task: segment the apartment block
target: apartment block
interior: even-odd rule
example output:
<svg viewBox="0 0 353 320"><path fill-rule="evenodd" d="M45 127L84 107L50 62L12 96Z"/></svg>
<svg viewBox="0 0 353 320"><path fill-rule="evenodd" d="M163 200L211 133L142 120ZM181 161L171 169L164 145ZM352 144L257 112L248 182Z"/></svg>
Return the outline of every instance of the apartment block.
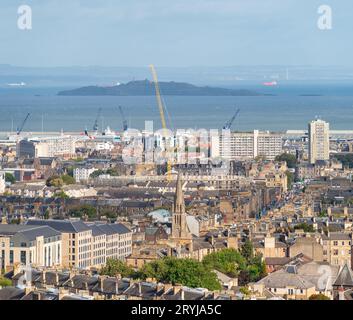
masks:
<svg viewBox="0 0 353 320"><path fill-rule="evenodd" d="M0 224L0 261L1 269L7 269L17 264L44 267L62 266L62 240L61 233L48 226L15 225Z"/></svg>
<svg viewBox="0 0 353 320"><path fill-rule="evenodd" d="M70 136L66 135L60 135L62 136L47 137L24 139L18 142L17 147L17 157L22 158L27 158L50 157L58 157L69 158L75 155L75 147L76 139Z"/></svg>
<svg viewBox="0 0 353 320"><path fill-rule="evenodd" d="M73 176L77 183L78 182L83 181L87 181L92 173L97 169L91 168L75 168L73 171Z"/></svg>
<svg viewBox="0 0 353 320"><path fill-rule="evenodd" d="M262 156L269 160L273 160L278 155L282 153L283 149L282 135L278 133L271 133L273 132L255 130L252 132L232 132L225 130L219 136L215 135L211 135L211 157L221 157L230 160L239 160L252 159L258 156Z"/></svg>
<svg viewBox="0 0 353 320"><path fill-rule="evenodd" d="M329 140L329 123L319 119L310 122L308 126L309 144L309 162L314 165L316 161L321 160L329 160L329 147L330 149Z"/></svg>
<svg viewBox="0 0 353 320"><path fill-rule="evenodd" d="M62 234L62 265L65 267L87 268L91 266L91 251L92 231L85 223L81 221L59 220L28 220L27 225L45 226L49 226Z"/></svg>
<svg viewBox="0 0 353 320"><path fill-rule="evenodd" d="M60 232L62 236L62 263L64 267L73 267L81 269L87 269L91 267L100 267L105 264L108 258L124 260L127 256L131 254L132 248L132 232L122 224L85 223L79 220L28 220L27 225L47 225Z"/></svg>

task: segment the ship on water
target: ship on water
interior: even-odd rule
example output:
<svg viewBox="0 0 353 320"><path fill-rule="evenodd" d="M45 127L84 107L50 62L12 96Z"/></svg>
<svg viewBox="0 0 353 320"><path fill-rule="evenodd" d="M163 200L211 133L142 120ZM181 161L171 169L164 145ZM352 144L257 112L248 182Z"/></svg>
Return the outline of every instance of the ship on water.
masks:
<svg viewBox="0 0 353 320"><path fill-rule="evenodd" d="M264 82L263 85L266 86L270 87L275 86L279 85L278 84L278 82L276 81L273 81L269 82Z"/></svg>

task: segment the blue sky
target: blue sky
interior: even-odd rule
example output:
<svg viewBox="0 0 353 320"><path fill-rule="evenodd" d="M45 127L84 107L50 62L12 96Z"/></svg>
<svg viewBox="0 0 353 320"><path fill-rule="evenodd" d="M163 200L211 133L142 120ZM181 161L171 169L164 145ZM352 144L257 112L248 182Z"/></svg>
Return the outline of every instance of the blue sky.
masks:
<svg viewBox="0 0 353 320"><path fill-rule="evenodd" d="M151 63L161 66L221 66L244 65L342 65L353 66L353 0L103 0L0 0L0 64L8 64L26 66L71 66L75 65L126 66L145 66ZM33 30L23 31L17 29L17 7L22 4L29 4L33 10ZM322 31L317 28L318 7L323 4L331 5L333 12L333 29L329 31Z"/></svg>

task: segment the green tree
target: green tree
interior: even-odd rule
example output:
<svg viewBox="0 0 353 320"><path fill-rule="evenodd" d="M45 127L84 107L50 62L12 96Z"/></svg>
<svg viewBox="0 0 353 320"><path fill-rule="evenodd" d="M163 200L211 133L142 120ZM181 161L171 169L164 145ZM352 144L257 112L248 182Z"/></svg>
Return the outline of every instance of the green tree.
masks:
<svg viewBox="0 0 353 320"><path fill-rule="evenodd" d="M296 164L297 166L297 161L296 156L288 153L283 153L283 154L276 156L275 160L281 162L285 161L287 163L287 167L290 168L295 168Z"/></svg>
<svg viewBox="0 0 353 320"><path fill-rule="evenodd" d="M0 276L0 287L5 287L12 286L12 282L11 280L6 278L2 276Z"/></svg>
<svg viewBox="0 0 353 320"><path fill-rule="evenodd" d="M112 176L118 176L119 174L117 170L113 168L107 170L106 171L105 173Z"/></svg>
<svg viewBox="0 0 353 320"><path fill-rule="evenodd" d="M115 219L117 217L117 213L110 210L104 210L101 212L101 216L105 216L109 219Z"/></svg>
<svg viewBox="0 0 353 320"><path fill-rule="evenodd" d="M90 178L96 178L100 176L101 175L105 174L105 171L100 169L99 169L95 171L90 174Z"/></svg>
<svg viewBox="0 0 353 320"><path fill-rule="evenodd" d="M66 174L67 175L62 175L61 178L64 184L67 185L75 184L76 183L75 179L71 176Z"/></svg>
<svg viewBox="0 0 353 320"><path fill-rule="evenodd" d="M7 172L6 174L5 172L5 181L10 183L12 184L16 182L16 180L13 174Z"/></svg>
<svg viewBox="0 0 353 320"><path fill-rule="evenodd" d="M313 225L310 225L305 222L303 223L298 224L293 228L296 230L301 229L305 232L310 233L316 232L315 231L313 227Z"/></svg>
<svg viewBox="0 0 353 320"><path fill-rule="evenodd" d="M236 277L239 273L239 271L246 268L246 260L237 250L233 249L225 249L220 251L209 254L202 261L205 266L211 270L215 269L221 272L226 274L231 277Z"/></svg>
<svg viewBox="0 0 353 320"><path fill-rule="evenodd" d="M134 275L134 270L123 262L121 260L108 258L106 262L106 264L102 269L101 267L100 274L102 275L106 275L112 277L114 277L120 274L123 277L130 277Z"/></svg>
<svg viewBox="0 0 353 320"><path fill-rule="evenodd" d="M85 205L81 205L71 208L69 211L69 215L73 217L82 218L86 216L90 219L96 218L97 217L96 208L88 204L83 204Z"/></svg>
<svg viewBox="0 0 353 320"><path fill-rule="evenodd" d="M166 257L166 258L149 263L144 266L141 271L141 275L145 278L150 277L154 278L158 281L166 283L179 284L194 288L197 287L202 287L211 290L220 290L221 286L215 273L207 268L203 263L193 259L179 259L172 257Z"/></svg>
<svg viewBox="0 0 353 320"><path fill-rule="evenodd" d="M242 287L238 290L243 294L243 295L248 296L250 295L250 291L249 291L248 287L244 287L246 286Z"/></svg>
<svg viewBox="0 0 353 320"><path fill-rule="evenodd" d="M287 188L290 190L292 187L294 181L294 177L293 173L288 170L286 171L287 179Z"/></svg>
<svg viewBox="0 0 353 320"><path fill-rule="evenodd" d="M248 238L242 246L241 249L241 254L246 260L248 264L253 258L254 256L254 248L252 243Z"/></svg>
<svg viewBox="0 0 353 320"><path fill-rule="evenodd" d="M72 177L73 177L74 167L72 166L68 166L66 169L66 174Z"/></svg>
<svg viewBox="0 0 353 320"><path fill-rule="evenodd" d="M44 213L44 216L43 216L45 220L48 220L50 217L50 209L49 211L48 207Z"/></svg>
<svg viewBox="0 0 353 320"><path fill-rule="evenodd" d="M46 185L49 187L59 187L63 186L64 183L61 177L57 175L56 175L49 177L46 181Z"/></svg>
<svg viewBox="0 0 353 320"><path fill-rule="evenodd" d="M319 214L318 216L321 217L327 217L328 215L328 214L327 210L322 210Z"/></svg>

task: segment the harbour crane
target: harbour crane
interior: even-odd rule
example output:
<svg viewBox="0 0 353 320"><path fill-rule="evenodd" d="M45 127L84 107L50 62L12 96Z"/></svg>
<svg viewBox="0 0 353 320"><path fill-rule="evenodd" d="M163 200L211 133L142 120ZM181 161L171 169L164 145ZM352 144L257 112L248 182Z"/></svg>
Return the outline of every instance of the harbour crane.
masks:
<svg viewBox="0 0 353 320"><path fill-rule="evenodd" d="M17 128L17 135L20 135L24 127L24 126L28 119L30 115L30 113L28 113L22 123L20 127Z"/></svg>
<svg viewBox="0 0 353 320"><path fill-rule="evenodd" d="M128 129L128 124L123 112L123 110L121 106L119 106L119 110L122 118L123 127L123 131L127 131Z"/></svg>
<svg viewBox="0 0 353 320"><path fill-rule="evenodd" d="M161 96L160 90L157 73L155 68L152 64L148 67L150 67L152 75L155 88L156 97L160 115L162 126L162 127L166 132L167 128L166 121L164 111L164 107ZM172 168L170 159L168 157L167 162L167 177L168 181L171 181L172 177L171 176Z"/></svg>
<svg viewBox="0 0 353 320"><path fill-rule="evenodd" d="M228 130L232 128L231 127L234 121L238 115L240 111L240 109L237 109L235 113L232 117L223 127L224 130Z"/></svg>
<svg viewBox="0 0 353 320"><path fill-rule="evenodd" d="M102 108L99 108L98 111L97 116L94 123L93 129L94 131L98 131L99 125L98 127L98 122L101 114Z"/></svg>

